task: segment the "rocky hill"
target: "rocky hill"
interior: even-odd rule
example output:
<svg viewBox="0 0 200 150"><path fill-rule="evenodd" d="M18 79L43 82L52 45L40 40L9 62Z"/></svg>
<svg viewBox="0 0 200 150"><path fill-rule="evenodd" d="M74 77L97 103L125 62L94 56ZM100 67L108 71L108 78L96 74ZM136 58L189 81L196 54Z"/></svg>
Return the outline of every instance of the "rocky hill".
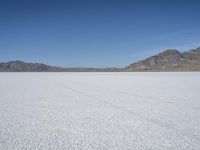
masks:
<svg viewBox="0 0 200 150"><path fill-rule="evenodd" d="M140 61L132 64L125 68L129 71L200 71L200 48L196 48L198 49L193 49L182 53L175 49L170 49L156 55Z"/></svg>

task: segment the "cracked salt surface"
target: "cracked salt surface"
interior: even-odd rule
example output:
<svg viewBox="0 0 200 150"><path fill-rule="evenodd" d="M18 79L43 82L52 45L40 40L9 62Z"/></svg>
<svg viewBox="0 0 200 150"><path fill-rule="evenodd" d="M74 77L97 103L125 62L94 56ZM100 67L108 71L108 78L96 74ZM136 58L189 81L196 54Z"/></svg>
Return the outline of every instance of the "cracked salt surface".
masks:
<svg viewBox="0 0 200 150"><path fill-rule="evenodd" d="M86 150L127 149L141 150L142 149L163 150L167 149L172 150L200 150L200 73L0 73L0 150L36 150L40 149L45 150L62 150L70 149L77 150L82 149Z"/></svg>

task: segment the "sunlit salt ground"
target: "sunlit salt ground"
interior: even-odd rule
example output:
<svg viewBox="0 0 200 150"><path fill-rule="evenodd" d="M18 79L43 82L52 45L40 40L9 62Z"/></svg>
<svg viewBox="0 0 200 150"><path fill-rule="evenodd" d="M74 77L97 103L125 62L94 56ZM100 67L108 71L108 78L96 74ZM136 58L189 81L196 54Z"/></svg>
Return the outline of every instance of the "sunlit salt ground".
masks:
<svg viewBox="0 0 200 150"><path fill-rule="evenodd" d="M163 150L167 149L172 150L200 150L200 73L0 73L0 150L51 150L72 149L77 150L81 149L88 150L104 150L108 149L127 150L139 150L143 149L147 150Z"/></svg>

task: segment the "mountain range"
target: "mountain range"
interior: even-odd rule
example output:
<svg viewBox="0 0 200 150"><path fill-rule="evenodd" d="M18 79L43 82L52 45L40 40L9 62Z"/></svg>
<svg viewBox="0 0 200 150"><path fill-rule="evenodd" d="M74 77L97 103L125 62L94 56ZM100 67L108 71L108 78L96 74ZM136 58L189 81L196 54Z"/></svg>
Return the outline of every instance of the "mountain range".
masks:
<svg viewBox="0 0 200 150"><path fill-rule="evenodd" d="M89 68L83 67L75 68L66 68L51 66L45 64L39 63L30 63L18 60L14 61L11 61L0 63L0 72L102 72L119 71L124 71L124 68Z"/></svg>
<svg viewBox="0 0 200 150"><path fill-rule="evenodd" d="M162 52L156 55L150 57L146 59L133 63L126 67L122 68L88 68L84 67L78 68L66 68L51 66L45 64L37 63L29 63L18 60L0 63L0 72L120 72L125 71L123 72L144 71L200 71L200 46L199 48L193 49L185 52L181 52L175 49L169 49Z"/></svg>

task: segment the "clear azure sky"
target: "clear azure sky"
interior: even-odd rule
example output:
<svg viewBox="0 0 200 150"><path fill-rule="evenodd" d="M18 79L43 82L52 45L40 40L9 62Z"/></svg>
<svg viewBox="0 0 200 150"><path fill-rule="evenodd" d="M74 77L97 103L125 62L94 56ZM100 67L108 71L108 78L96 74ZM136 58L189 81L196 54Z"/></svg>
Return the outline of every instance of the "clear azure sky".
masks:
<svg viewBox="0 0 200 150"><path fill-rule="evenodd" d="M121 67L129 65L131 63L157 53L165 49L176 48L182 51L193 48L200 47L200 0L0 0L0 62L12 60L21 60L31 62L39 62L57 66L70 67L78 67L82 66L89 67Z"/></svg>

